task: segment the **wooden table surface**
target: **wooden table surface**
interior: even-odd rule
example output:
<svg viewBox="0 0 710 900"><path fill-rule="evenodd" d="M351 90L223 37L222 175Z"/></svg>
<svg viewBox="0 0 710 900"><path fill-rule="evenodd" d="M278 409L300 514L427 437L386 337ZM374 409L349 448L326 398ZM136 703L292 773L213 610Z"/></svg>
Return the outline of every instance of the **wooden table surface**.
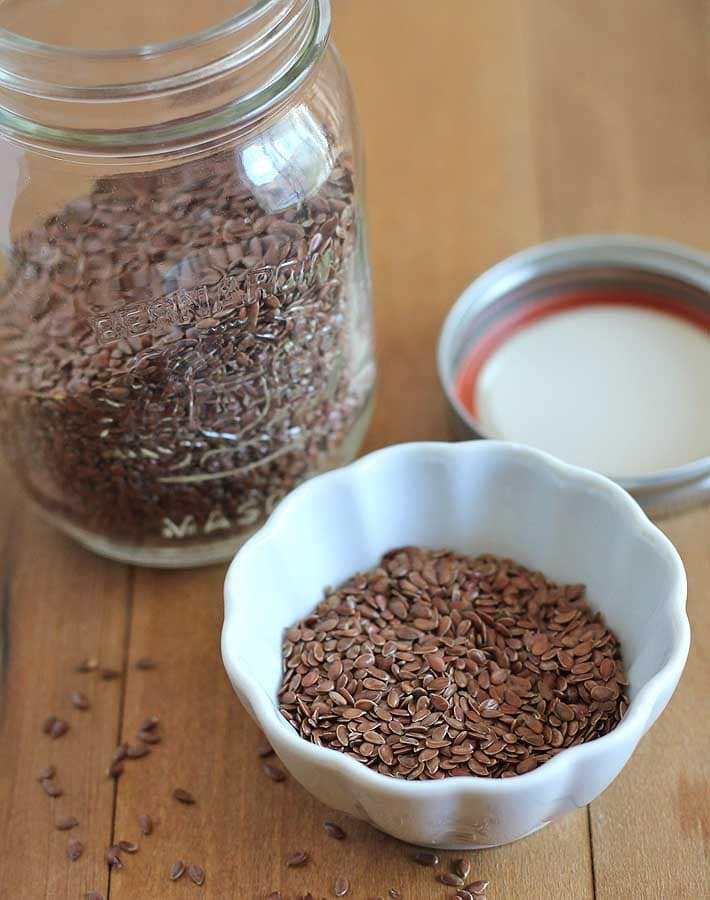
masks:
<svg viewBox="0 0 710 900"><path fill-rule="evenodd" d="M710 249L710 3L695 0L335 0L335 33L354 82L367 144L371 242L376 294L380 377L376 412L366 449L399 441L448 437L447 419L434 365L435 340L445 312L462 288L485 267L531 243L569 233L618 230L666 236ZM411 863L411 848L323 808L292 781L277 785L263 777L256 755L258 732L235 698L220 663L223 567L174 573L132 569L96 558L44 525L4 480L0 521L0 817L5 823L0 849L1 900L80 900L92 888L115 900L189 897L252 900L278 888L288 897L311 890L316 898L332 896L335 876L347 875L355 898L383 896L393 886L408 900L448 896L429 871ZM615 783L595 803L515 845L470 855L476 876L490 878L489 900L699 898L707 896L710 825L708 686L710 682L710 507L663 522L688 567L693 646L677 695ZM150 713L161 716L166 740L148 758L134 763L116 786L104 775L110 751ZM137 816L145 811L157 820L155 832L109 881L102 850L116 839L138 839ZM52 829L55 815L76 814L86 854L73 864L66 857L67 834ZM168 866L177 858L200 863L208 873L204 887L167 881ZM72 672L79 658L93 655L122 674L114 682ZM55 763L65 796L50 801L35 780L38 770ZM68 716L72 730L56 742L40 735L40 723L49 712ZM349 837L340 844L324 837L322 822L330 815L345 826ZM310 867L287 871L284 859L299 848L313 853ZM195 793L195 807L178 806L169 795L177 784ZM84 689L93 704L87 712L71 710L69 692ZM136 671L135 660L148 653L160 663L155 671Z"/></svg>

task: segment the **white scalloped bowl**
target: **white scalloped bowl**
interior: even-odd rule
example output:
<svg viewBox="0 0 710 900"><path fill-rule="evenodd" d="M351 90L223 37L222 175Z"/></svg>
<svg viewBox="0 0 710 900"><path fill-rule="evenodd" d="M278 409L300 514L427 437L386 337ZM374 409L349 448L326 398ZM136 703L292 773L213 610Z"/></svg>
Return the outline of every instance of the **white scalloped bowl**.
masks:
<svg viewBox="0 0 710 900"><path fill-rule="evenodd" d="M501 442L475 441L461 444L425 443L392 446L306 483L285 499L261 530L237 553L226 578L222 649L225 666L239 698L267 736L287 770L321 802L362 819L406 842L438 848L461 849L500 845L524 837L565 813L588 804L610 784L669 701L685 664L691 638L685 610L686 578L676 549L624 491L605 477L561 463L543 452ZM609 735L565 750L533 772L503 780L470 776L418 783L384 776L339 752L315 746L301 738L278 712L276 699L281 673L282 631L308 613L322 597L322 590L376 564L385 551L406 544L471 553L490 552L512 558L561 582L585 582L589 599L620 637L630 688L630 706L622 722Z"/></svg>

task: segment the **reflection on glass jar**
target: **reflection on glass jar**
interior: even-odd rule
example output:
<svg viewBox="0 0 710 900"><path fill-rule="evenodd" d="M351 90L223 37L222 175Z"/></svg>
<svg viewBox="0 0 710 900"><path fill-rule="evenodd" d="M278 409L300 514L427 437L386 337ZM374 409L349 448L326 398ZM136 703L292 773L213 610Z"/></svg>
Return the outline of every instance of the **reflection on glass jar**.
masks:
<svg viewBox="0 0 710 900"><path fill-rule="evenodd" d="M369 277L362 212L359 151L347 79L329 39L327 0L268 0L251 5L233 20L179 41L153 48L148 61L136 50L89 51L27 44L19 34L0 33L5 85L0 90L0 164L13 189L3 191L0 320L0 420L7 456L29 494L56 523L96 551L122 559L160 565L189 565L227 557L293 487L309 476L353 458L366 428L374 379Z"/></svg>

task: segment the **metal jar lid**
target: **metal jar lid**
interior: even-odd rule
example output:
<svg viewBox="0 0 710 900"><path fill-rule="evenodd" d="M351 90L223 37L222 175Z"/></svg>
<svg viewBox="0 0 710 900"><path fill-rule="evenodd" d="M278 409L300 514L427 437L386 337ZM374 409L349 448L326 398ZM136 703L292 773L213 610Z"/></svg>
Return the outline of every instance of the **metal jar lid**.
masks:
<svg viewBox="0 0 710 900"><path fill-rule="evenodd" d="M710 500L710 448L705 438L710 417L710 367L710 321L710 255L678 244L633 236L599 235L558 240L532 247L499 263L476 279L463 293L448 314L438 342L438 372L452 410L458 436L518 440L541 446L516 434L514 404L506 409L510 433L501 433L485 423L474 401L484 367L495 358L497 369L504 372L508 400L517 393L511 359L523 360L532 346L539 353L544 332L534 332L545 319L550 335L563 324L567 334L579 334L582 344L589 341L589 321L603 339L603 327L618 346L627 327L636 347L629 351L629 371L645 357L637 325L653 325L658 347L678 347L672 363L681 370L700 360L701 369L693 369L695 406L682 421L688 436L689 458L649 470L648 459L636 469L633 455L622 474L584 461L579 463L603 472L629 491L650 515L659 516ZM598 380L587 378L586 391L575 411L576 424L585 423L584 397L594 390L596 413L614 405L617 370L600 370ZM555 392L574 390L560 384L558 365L554 384L539 375L535 398L537 431L553 424ZM638 409L630 402L624 427L631 438ZM697 352L684 363L684 344L676 332L685 335ZM553 427L552 445L542 447L570 462L581 462L555 447ZM524 380L519 389L521 404L532 388ZM627 315L618 331L612 316ZM657 382L665 378L663 368L652 370ZM514 335L517 340L517 358L512 350ZM638 384L639 397L644 394L644 384ZM677 439L683 430L670 431ZM656 423L660 434L666 423ZM705 431L695 432L696 421ZM524 331L527 344L519 340ZM527 360L528 375L533 361Z"/></svg>

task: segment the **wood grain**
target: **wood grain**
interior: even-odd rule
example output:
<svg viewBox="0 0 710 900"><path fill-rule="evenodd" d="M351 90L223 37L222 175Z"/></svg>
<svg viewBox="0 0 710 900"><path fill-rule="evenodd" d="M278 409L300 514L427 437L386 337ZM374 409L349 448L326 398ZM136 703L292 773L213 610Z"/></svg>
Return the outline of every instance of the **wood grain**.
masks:
<svg viewBox="0 0 710 900"><path fill-rule="evenodd" d="M710 114L709 91L710 29L707 25L710 3L696 0L632 0L586 3L581 0L553 0L533 5L536 14L529 16L531 52L531 113L535 132L536 183L540 204L540 217L546 238L580 232L617 231L649 234L710 248L710 217L707 210L710 191Z"/></svg>
<svg viewBox="0 0 710 900"><path fill-rule="evenodd" d="M687 667L677 691L663 715L641 743L632 760L606 792L590 806L597 899L606 900L633 896L642 900L664 897L692 900L706 896L710 879L710 760L710 720L707 715L710 678L708 588L710 584L710 507L665 522L662 526L683 557L689 580L688 609L693 639Z"/></svg>
<svg viewBox="0 0 710 900"><path fill-rule="evenodd" d="M0 897L15 900L43 898L78 900L90 889L105 889L108 876L102 859L103 849L110 841L114 802L114 784L104 773L117 738L122 688L121 679L105 683L95 675L73 673L81 657L97 656L105 666L123 668L125 609L130 576L128 569L98 559L65 539L30 511L12 520L12 546L6 557L2 623L3 668L0 685L0 809L7 824L0 854ZM55 765L64 795L53 800L46 796L36 779L37 772L49 764ZM69 733L55 741L40 732L43 720L52 713L70 721ZM85 857L72 864L67 858L66 848L69 837L79 838L86 847ZM70 691L81 688L90 698L91 709L81 713L71 707ZM80 826L69 833L54 830L55 818L69 813L80 819Z"/></svg>
<svg viewBox="0 0 710 900"><path fill-rule="evenodd" d="M710 4L705 0L519 0L334 0L334 31L354 83L366 141L370 232L376 297L379 382L376 410L366 449L398 441L449 437L446 408L437 380L434 354L438 330L449 305L472 278L498 259L538 240L579 231L618 230L655 233L709 248ZM191 893L207 900L257 900L272 890L330 896L336 876L347 875L357 900L384 895L393 886L409 900L429 900L450 894L410 860L411 848L323 808L291 780L275 785L262 774L255 752L259 735L227 684L219 652L224 567L177 573L133 571L92 557L49 529L6 488L0 506L0 554L5 588L0 626L0 811L8 824L0 856L0 898L11 900L78 900L92 887L117 900L162 900ZM688 569L694 642L687 671L671 704L617 781L591 806L514 845L473 855L475 875L491 879L490 900L700 898L707 883L710 727L707 722L710 561L710 508L669 520L664 526L681 551ZM149 714L159 714L164 741L146 758L128 764L115 792L102 773L117 737L132 741L138 723ZM51 828L58 812L77 814L87 852L73 865L65 858L66 837ZM101 858L104 847L118 839L139 840L142 849L109 879ZM123 671L113 684L71 673L80 656L94 655ZM168 867L178 858L206 868L204 888L167 881ZM45 797L33 776L47 762L56 762L66 795L55 802ZM55 743L38 733L47 713L68 714L73 730ZM94 705L87 714L71 710L68 692L83 685ZM334 818L348 831L348 840L335 843L322 832L325 818ZM314 858L303 870L286 870L285 857L303 848ZM170 797L176 785L193 791L198 803L186 808ZM141 838L136 818L145 811L156 819L155 834ZM160 663L155 671L138 671L134 661L150 654Z"/></svg>

